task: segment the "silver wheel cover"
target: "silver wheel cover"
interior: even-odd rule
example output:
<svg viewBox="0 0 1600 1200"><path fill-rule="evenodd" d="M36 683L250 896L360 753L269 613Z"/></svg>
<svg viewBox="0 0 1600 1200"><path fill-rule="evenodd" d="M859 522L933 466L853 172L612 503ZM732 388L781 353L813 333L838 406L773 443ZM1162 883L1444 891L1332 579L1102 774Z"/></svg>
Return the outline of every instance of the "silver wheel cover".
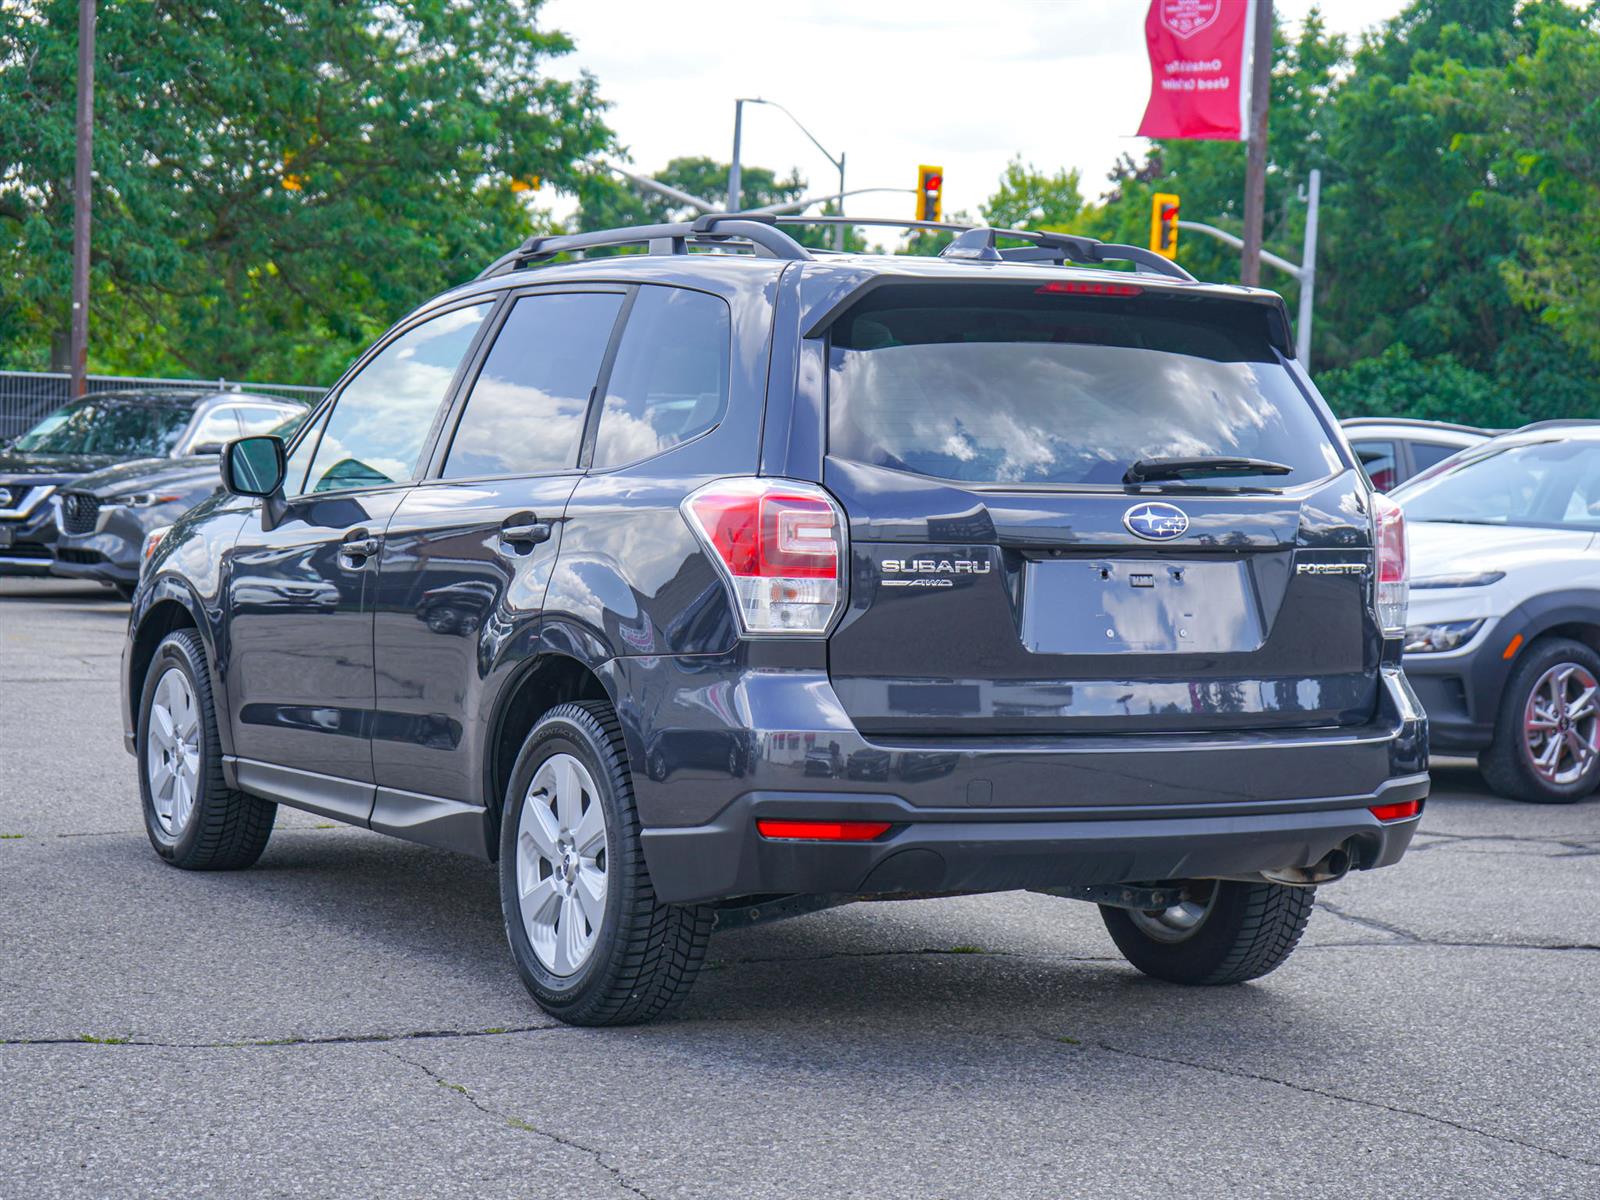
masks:
<svg viewBox="0 0 1600 1200"><path fill-rule="evenodd" d="M1597 683L1593 674L1577 663L1565 662L1554 665L1540 676L1530 692L1524 711L1524 742L1531 766L1539 778L1552 785L1568 785L1578 781L1594 761L1600 746L1600 707L1597 703Z"/></svg>
<svg viewBox="0 0 1600 1200"><path fill-rule="evenodd" d="M518 824L516 878L522 927L539 962L555 976L571 976L591 957L604 921L607 893L608 843L603 809L595 782L583 763L570 754L558 753L540 765L527 791Z"/></svg>
<svg viewBox="0 0 1600 1200"><path fill-rule="evenodd" d="M1170 944L1185 941L1199 930L1214 907L1220 888L1213 882L1209 894L1202 899L1185 899L1178 904L1162 910L1129 910L1128 914L1136 928L1154 941Z"/></svg>
<svg viewBox="0 0 1600 1200"><path fill-rule="evenodd" d="M157 682L151 701L145 751L145 767L152 804L160 830L174 840L181 836L191 820L200 786L198 776L200 753L200 712L191 684L182 670L174 666L166 669Z"/></svg>

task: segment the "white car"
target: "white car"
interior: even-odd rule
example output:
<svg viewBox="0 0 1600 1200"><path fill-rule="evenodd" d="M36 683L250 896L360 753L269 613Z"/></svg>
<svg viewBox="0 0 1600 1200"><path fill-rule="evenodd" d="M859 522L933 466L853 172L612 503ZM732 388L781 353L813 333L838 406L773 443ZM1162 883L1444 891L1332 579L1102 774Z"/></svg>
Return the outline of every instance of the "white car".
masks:
<svg viewBox="0 0 1600 1200"><path fill-rule="evenodd" d="M1490 431L1471 426L1406 418L1361 417L1343 420L1341 425L1371 482L1378 491L1388 492L1465 448L1482 443L1492 435Z"/></svg>
<svg viewBox="0 0 1600 1200"><path fill-rule="evenodd" d="M1542 422L1487 441L1397 491L1409 534L1410 602L1403 666L1430 718L1430 745L1442 752L1475 752L1489 784L1502 795L1545 803L1570 803L1592 792L1600 778L1600 455L1600 422Z"/></svg>

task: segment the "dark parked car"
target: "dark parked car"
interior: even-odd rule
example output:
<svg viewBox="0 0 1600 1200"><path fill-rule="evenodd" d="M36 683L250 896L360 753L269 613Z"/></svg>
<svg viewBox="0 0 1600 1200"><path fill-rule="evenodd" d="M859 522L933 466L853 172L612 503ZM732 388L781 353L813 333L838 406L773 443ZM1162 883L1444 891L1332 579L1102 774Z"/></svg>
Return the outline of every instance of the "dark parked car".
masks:
<svg viewBox="0 0 1600 1200"><path fill-rule="evenodd" d="M129 597L139 576L146 539L152 532L169 526L179 515L221 487L216 450L175 458L148 458L109 467L78 478L52 496L56 527L51 573L107 583ZM216 411L235 414L244 434L267 432L289 439L310 412L307 407L291 404L288 420L277 420L285 409L275 404L250 407L231 405Z"/></svg>
<svg viewBox="0 0 1600 1200"><path fill-rule="evenodd" d="M1428 794L1426 720L1399 666L1406 597L1405 535L1398 507L1372 490L1294 353L1284 303L1273 293L1202 284L1150 252L1056 234L963 231L939 259L811 254L774 223L742 216L530 241L477 279L418 308L360 358L293 442L246 437L225 452L225 493L182 516L149 559L134 602L124 660L125 741L138 762L146 830L158 855L183 869L244 868L263 852L280 802L377 831L498 861L505 929L523 982L546 1010L574 1024L638 1021L666 1012L685 996L715 929L862 898L1033 889L1099 904L1112 939L1139 970L1183 984L1234 984L1272 971L1300 939L1317 885L1401 858ZM651 252L538 267L553 255L627 243ZM471 619L431 620L441 588L469 594ZM1069 266L1120 259L1142 268L1133 275Z"/></svg>
<svg viewBox="0 0 1600 1200"><path fill-rule="evenodd" d="M296 401L238 392L213 392L200 389L167 389L99 392L61 407L0 452L0 574L51 574L57 527L52 499L59 490L83 476L115 464L153 458L176 460L200 454L216 455L223 444L243 434L267 431L306 406Z"/></svg>

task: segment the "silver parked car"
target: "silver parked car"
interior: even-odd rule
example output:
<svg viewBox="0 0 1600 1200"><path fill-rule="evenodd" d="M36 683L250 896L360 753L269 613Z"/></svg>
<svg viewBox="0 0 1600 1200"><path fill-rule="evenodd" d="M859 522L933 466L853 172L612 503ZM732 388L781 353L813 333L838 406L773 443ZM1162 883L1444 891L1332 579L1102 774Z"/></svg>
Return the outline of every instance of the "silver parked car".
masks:
<svg viewBox="0 0 1600 1200"><path fill-rule="evenodd" d="M1387 492L1463 449L1484 442L1497 431L1467 425L1407 418L1360 417L1343 420L1341 425L1375 489Z"/></svg>

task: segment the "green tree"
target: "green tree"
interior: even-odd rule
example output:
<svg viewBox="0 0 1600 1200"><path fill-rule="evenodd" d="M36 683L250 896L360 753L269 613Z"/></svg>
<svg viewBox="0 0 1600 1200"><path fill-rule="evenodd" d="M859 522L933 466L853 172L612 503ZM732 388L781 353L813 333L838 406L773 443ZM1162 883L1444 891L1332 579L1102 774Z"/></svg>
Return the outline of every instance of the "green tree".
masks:
<svg viewBox="0 0 1600 1200"><path fill-rule="evenodd" d="M1009 162L1001 178L998 190L988 198L980 210L986 223L995 228L1062 230L1068 228L1083 208L1079 173L1075 170L1060 170L1052 175L1041 172L1018 156Z"/></svg>
<svg viewBox="0 0 1600 1200"><path fill-rule="evenodd" d="M1416 359L1403 344L1388 347L1381 355L1344 367L1318 373L1318 386L1339 417L1404 415L1417 418L1465 423L1494 428L1519 426L1531 418L1527 409L1488 376L1464 366L1447 354L1426 361Z"/></svg>
<svg viewBox="0 0 1600 1200"><path fill-rule="evenodd" d="M582 161L612 146L593 78L559 81L542 76L544 62L573 49L566 36L541 26L538 0L279 0L242 4L154 0L101 6L97 39L92 368L327 382L371 336L431 292L470 276L531 231L539 218L518 189L533 180L574 188ZM0 350L18 364L43 365L68 324L77 3L73 0L20 0L0 23L0 165L0 272Z"/></svg>

